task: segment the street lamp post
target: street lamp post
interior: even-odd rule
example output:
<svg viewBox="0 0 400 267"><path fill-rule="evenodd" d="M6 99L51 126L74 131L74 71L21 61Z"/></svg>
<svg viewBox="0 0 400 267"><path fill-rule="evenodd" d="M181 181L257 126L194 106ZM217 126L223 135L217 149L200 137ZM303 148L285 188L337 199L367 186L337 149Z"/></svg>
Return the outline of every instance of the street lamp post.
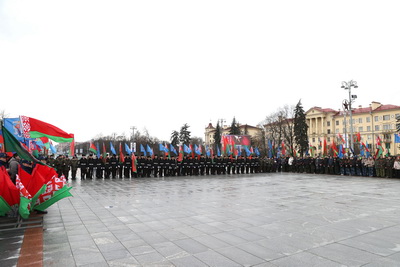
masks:
<svg viewBox="0 0 400 267"><path fill-rule="evenodd" d="M345 90L349 90L349 99L348 108L350 116L350 145L351 151L354 155L354 149L353 130L352 109L352 101L358 97L355 95L351 95L351 88L358 88L357 82L352 80L347 82L343 81L342 84L341 88L344 88Z"/></svg>

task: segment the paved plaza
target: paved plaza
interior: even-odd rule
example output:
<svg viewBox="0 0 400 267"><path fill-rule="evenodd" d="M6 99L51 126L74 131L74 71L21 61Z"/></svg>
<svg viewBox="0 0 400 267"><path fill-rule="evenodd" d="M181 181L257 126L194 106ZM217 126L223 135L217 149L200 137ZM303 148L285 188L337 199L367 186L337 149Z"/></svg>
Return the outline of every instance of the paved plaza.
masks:
<svg viewBox="0 0 400 267"><path fill-rule="evenodd" d="M281 173L266 174L123 179L72 181L72 197L62 200L48 209L48 214L44 216L43 253L43 266L215 266L400 266L400 180L359 177ZM11 245L5 249L3 234L0 266L12 266L15 262L15 253L24 235L14 230L15 237L8 237Z"/></svg>

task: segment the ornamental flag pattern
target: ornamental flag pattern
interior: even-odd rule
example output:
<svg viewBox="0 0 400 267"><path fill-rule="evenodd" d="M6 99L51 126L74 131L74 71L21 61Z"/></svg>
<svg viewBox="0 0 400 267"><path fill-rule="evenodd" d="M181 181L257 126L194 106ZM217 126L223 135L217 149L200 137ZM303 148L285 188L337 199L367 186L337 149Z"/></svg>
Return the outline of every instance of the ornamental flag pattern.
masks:
<svg viewBox="0 0 400 267"><path fill-rule="evenodd" d="M30 126L29 117L25 116L20 116L20 118L22 126L22 133L25 138L30 138L30 132L31 128Z"/></svg>
<svg viewBox="0 0 400 267"><path fill-rule="evenodd" d="M16 186L20 191L20 196L24 197L28 199L31 199L31 196L21 181L17 173L16 180Z"/></svg>
<svg viewBox="0 0 400 267"><path fill-rule="evenodd" d="M54 193L62 188L66 185L66 180L64 176L63 176L60 178L53 176L53 177L46 185L46 191L41 195L39 197L36 203L36 205L43 203L51 198L54 194Z"/></svg>

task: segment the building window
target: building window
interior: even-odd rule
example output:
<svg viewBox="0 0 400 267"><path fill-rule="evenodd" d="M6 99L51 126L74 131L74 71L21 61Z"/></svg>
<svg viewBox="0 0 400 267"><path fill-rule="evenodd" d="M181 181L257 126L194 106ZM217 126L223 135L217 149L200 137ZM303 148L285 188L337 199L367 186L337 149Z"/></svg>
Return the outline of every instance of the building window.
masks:
<svg viewBox="0 0 400 267"><path fill-rule="evenodd" d="M358 130L359 132L363 132L363 127L359 127Z"/></svg>
<svg viewBox="0 0 400 267"><path fill-rule="evenodd" d="M367 126L367 132L370 132L371 130L371 126Z"/></svg>
<svg viewBox="0 0 400 267"><path fill-rule="evenodd" d="M375 125L375 131L379 131L380 129L379 125Z"/></svg>
<svg viewBox="0 0 400 267"><path fill-rule="evenodd" d="M327 124L328 128L330 125L330 121L328 121Z"/></svg>
<svg viewBox="0 0 400 267"><path fill-rule="evenodd" d="M330 142L330 137L329 138L328 136L327 141Z"/></svg>
<svg viewBox="0 0 400 267"><path fill-rule="evenodd" d="M374 116L374 120L376 123L379 119L378 116Z"/></svg>
<svg viewBox="0 0 400 267"><path fill-rule="evenodd" d="M369 134L367 137L368 140L371 140L372 138L371 134L370 136Z"/></svg>
<svg viewBox="0 0 400 267"><path fill-rule="evenodd" d="M372 144L367 144L368 149L371 150L372 148Z"/></svg>
<svg viewBox="0 0 400 267"><path fill-rule="evenodd" d="M390 115L384 115L383 118L384 121L386 121L390 120Z"/></svg>
<svg viewBox="0 0 400 267"><path fill-rule="evenodd" d="M362 123L362 118L359 118L358 121L358 123Z"/></svg>
<svg viewBox="0 0 400 267"><path fill-rule="evenodd" d="M331 132L331 130L329 128L327 131L327 134L330 134Z"/></svg>
<svg viewBox="0 0 400 267"><path fill-rule="evenodd" d="M339 120L336 120L336 124L337 126L341 123L340 122Z"/></svg>
<svg viewBox="0 0 400 267"><path fill-rule="evenodd" d="M390 130L391 127L390 126L392 125L388 124L384 124L383 127L384 132L385 131Z"/></svg>
<svg viewBox="0 0 400 267"><path fill-rule="evenodd" d="M312 138L312 142L315 143L315 138Z"/></svg>
<svg viewBox="0 0 400 267"><path fill-rule="evenodd" d="M340 133L339 132L339 129L337 129L339 128L335 129L336 134Z"/></svg>
<svg viewBox="0 0 400 267"><path fill-rule="evenodd" d="M366 122L370 123L368 122L370 122L370 117L366 117Z"/></svg>

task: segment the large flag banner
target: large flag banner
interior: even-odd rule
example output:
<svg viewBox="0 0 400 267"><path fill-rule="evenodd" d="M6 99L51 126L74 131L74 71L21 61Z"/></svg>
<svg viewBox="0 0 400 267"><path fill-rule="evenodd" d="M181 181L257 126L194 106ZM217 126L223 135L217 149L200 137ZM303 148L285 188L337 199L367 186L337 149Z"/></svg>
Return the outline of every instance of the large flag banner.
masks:
<svg viewBox="0 0 400 267"><path fill-rule="evenodd" d="M140 148L140 153L141 151L144 155L145 157L146 155L146 151L143 145L141 143Z"/></svg>
<svg viewBox="0 0 400 267"><path fill-rule="evenodd" d="M128 145L125 143L125 150L128 154L129 155L133 154L132 153L132 152Z"/></svg>
<svg viewBox="0 0 400 267"><path fill-rule="evenodd" d="M23 159L34 162L39 164L43 164L35 158L32 154L28 152L28 150L24 148L18 140L4 127L2 127L5 149L6 152L15 152L19 155L21 159Z"/></svg>
<svg viewBox="0 0 400 267"><path fill-rule="evenodd" d="M147 143L146 147L146 151L149 155L149 156L153 157L154 153L153 154L153 150ZM143 155L146 156L146 153Z"/></svg>
<svg viewBox="0 0 400 267"><path fill-rule="evenodd" d="M16 181L16 186L19 190L20 194L19 213L22 218L27 219L29 216L31 209L31 203L32 197L27 190L20 180L18 175L17 174Z"/></svg>
<svg viewBox="0 0 400 267"><path fill-rule="evenodd" d="M19 190L13 183L8 173L4 167L0 167L0 216L4 216L7 212L11 210L11 206L18 204L20 200L19 194Z"/></svg>
<svg viewBox="0 0 400 267"><path fill-rule="evenodd" d="M225 137L228 144L246 146L250 147L251 145L251 139L249 135L227 135L223 136Z"/></svg>
<svg viewBox="0 0 400 267"><path fill-rule="evenodd" d="M23 136L26 138L32 138L47 137L52 140L56 142L72 142L74 138L74 135L66 132L55 126L50 124L30 117L24 116L20 116Z"/></svg>
<svg viewBox="0 0 400 267"><path fill-rule="evenodd" d="M175 155L179 155L178 154L175 148L171 143L170 145L170 151L174 153Z"/></svg>
<svg viewBox="0 0 400 267"><path fill-rule="evenodd" d="M396 133L398 134L394 134L394 137L395 143L400 143L400 133Z"/></svg>
<svg viewBox="0 0 400 267"><path fill-rule="evenodd" d="M6 118L2 121L4 122L4 126L18 141L23 142L25 141L25 139L23 135L23 131L21 126L21 122L20 118Z"/></svg>
<svg viewBox="0 0 400 267"><path fill-rule="evenodd" d="M110 144L110 150L115 156L117 154L115 149L111 141Z"/></svg>
<svg viewBox="0 0 400 267"><path fill-rule="evenodd" d="M184 152L182 146L179 146L179 150L178 161L181 162L182 161L184 156Z"/></svg>
<svg viewBox="0 0 400 267"><path fill-rule="evenodd" d="M34 206L36 210L43 211L58 201L66 197L72 196L72 195L69 191L73 188L67 186L66 180L64 176L60 178L55 176L53 176L51 180L46 184L46 191L42 194L39 197L36 202Z"/></svg>
<svg viewBox="0 0 400 267"><path fill-rule="evenodd" d="M90 142L90 146L89 151L90 151L94 154L97 155L98 151L97 148L93 142Z"/></svg>
<svg viewBox="0 0 400 267"><path fill-rule="evenodd" d="M119 162L122 163L125 161L124 154L122 148L122 143L120 143L119 146Z"/></svg>
<svg viewBox="0 0 400 267"><path fill-rule="evenodd" d="M137 161L136 157L134 153L132 153L132 172L136 173L137 171Z"/></svg>

